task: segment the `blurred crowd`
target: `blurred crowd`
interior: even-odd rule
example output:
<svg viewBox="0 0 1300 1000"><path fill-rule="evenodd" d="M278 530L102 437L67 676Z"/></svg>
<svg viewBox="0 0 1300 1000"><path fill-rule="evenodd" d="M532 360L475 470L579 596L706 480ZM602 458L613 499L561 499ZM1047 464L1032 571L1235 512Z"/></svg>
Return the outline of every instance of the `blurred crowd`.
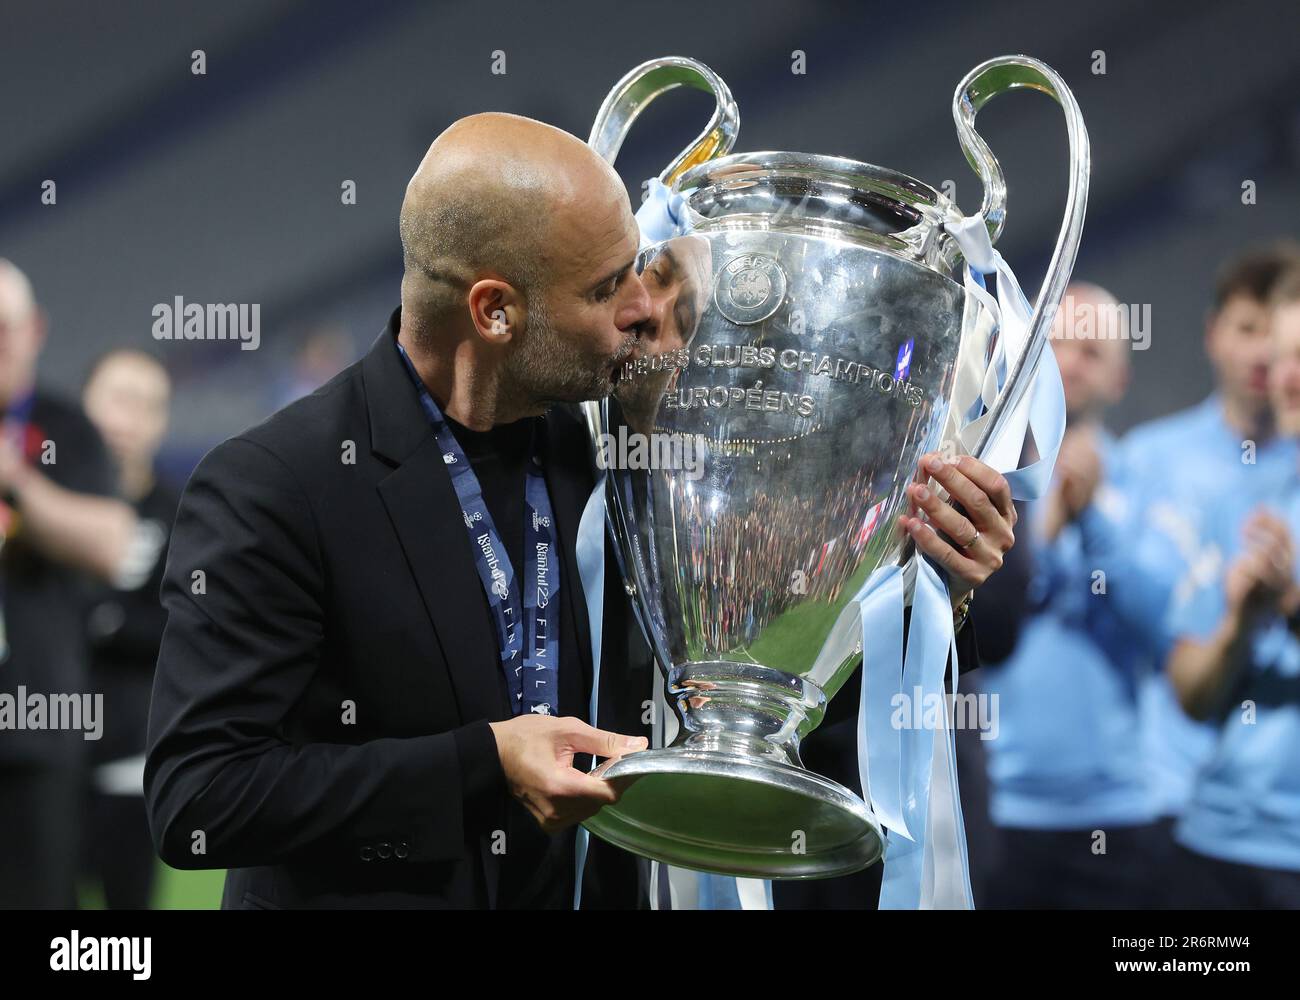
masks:
<svg viewBox="0 0 1300 1000"><path fill-rule="evenodd" d="M143 802L143 767L153 676L166 616L158 600L169 535L179 499L179 486L156 469L169 422L173 384L160 358L135 347L110 350L89 365L79 401L45 390L38 367L47 336L47 319L28 277L10 261L0 261L0 656L0 908L74 907L96 901L110 908L145 908L155 903L160 865L147 825ZM351 360L347 332L329 326L309 334L267 402L271 410L317 388Z"/></svg>
<svg viewBox="0 0 1300 1000"><path fill-rule="evenodd" d="M1208 308L1202 342L1216 385L1205 401L1115 437L1104 428L1105 412L1129 391L1126 309L1101 287L1075 283L1058 315L1052 341L1066 396L1067 428L1048 495L1024 508L1007 566L976 594L974 617L984 666L961 683L996 699L997 738L962 731L958 742L977 906L1015 908L1180 907L1300 907L1300 578L1294 554L1300 529L1300 247L1256 247L1224 262ZM0 264L0 907L73 907L95 895L111 908L141 908L154 902L159 865L144 817L142 771L153 670L165 621L157 597L178 490L155 473L172 400L168 372L155 356L135 348L110 351L91 366L78 401L46 392L38 375L46 321L30 282L13 263ZM718 605L709 586L711 536L730 531L775 532L773 523L731 524L697 511L696 614L745 641L773 612L779 581L755 577L753 594L735 607ZM844 577L875 524L865 485L833 522L854 526L837 550L811 519L780 535L809 566L844 562L835 573L809 573L814 582ZM348 360L347 334L331 329L306 343L297 369L276 388L283 403L320 385ZM74 725L53 725L58 696L82 692Z"/></svg>
<svg viewBox="0 0 1300 1000"><path fill-rule="evenodd" d="M1300 516L1300 248L1286 244L1252 250L1223 263L1207 314L1203 343L1216 385L1210 396L1191 408L1133 428L1119 440L1106 430L1102 416L1130 390L1127 309L1101 288L1077 283L1068 290L1052 339L1065 391L1067 426L1048 495L1025 508L1009 563L977 596L977 603L1000 609L988 639L1010 650L986 659L973 684L996 699L999 734L986 742L989 824L972 830L972 869L977 905L1022 908L1300 908L1300 596L1294 553Z"/></svg>

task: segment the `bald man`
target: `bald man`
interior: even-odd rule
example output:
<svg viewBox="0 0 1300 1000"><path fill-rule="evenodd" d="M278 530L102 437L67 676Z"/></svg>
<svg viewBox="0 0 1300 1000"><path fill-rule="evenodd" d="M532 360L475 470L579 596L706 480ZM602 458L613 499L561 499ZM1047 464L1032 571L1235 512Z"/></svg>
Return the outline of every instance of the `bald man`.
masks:
<svg viewBox="0 0 1300 1000"><path fill-rule="evenodd" d="M1048 495L1027 507L1020 535L1033 559L1027 612L1015 650L1005 662L984 668L980 686L998 699L999 734L988 742L992 818L1000 833L1000 864L988 880L988 904L996 908L1146 908L1160 903L1154 876L1160 845L1141 742L1138 697L1143 679L1155 665L1142 635L1158 626L1157 587L1143 559L1115 443L1102 424L1103 413L1123 397L1129 374L1127 315L1109 291L1078 282L1068 289L1051 336L1066 399L1067 427Z"/></svg>
<svg viewBox="0 0 1300 1000"><path fill-rule="evenodd" d="M585 427L568 405L607 394L651 307L634 267L639 235L624 188L612 170L575 137L528 119L490 113L458 121L432 144L407 188L399 223L405 265L400 304L366 356L313 394L212 450L192 475L177 515L162 592L167 621L154 684L145 781L151 829L162 859L178 868L229 868L222 906L234 908L343 907L563 907L573 904L575 825L617 797L614 787L585 773L591 756L612 757L647 745L641 707L653 670L614 573L607 573L599 718L617 732L587 725L592 666L587 613L574 551L579 519L595 479ZM632 907L641 901L636 858L594 840L586 869L583 904Z"/></svg>
<svg viewBox="0 0 1300 1000"><path fill-rule="evenodd" d="M110 497L116 484L107 452L97 433L76 407L37 386L38 359L46 339L47 323L27 277L9 261L0 262L0 729L0 908L55 908L75 905L74 883L82 772L91 743L102 736L103 717L55 718L53 706L73 702L80 708L96 704L86 669L87 655L83 626L87 577L125 582L136 519L128 506Z"/></svg>

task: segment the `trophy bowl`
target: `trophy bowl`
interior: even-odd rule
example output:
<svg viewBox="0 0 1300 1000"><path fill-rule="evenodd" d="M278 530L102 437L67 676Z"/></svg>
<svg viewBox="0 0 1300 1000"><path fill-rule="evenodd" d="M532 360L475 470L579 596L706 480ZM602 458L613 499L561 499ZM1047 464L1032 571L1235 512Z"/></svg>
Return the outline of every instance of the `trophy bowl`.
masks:
<svg viewBox="0 0 1300 1000"><path fill-rule="evenodd" d="M828 877L860 870L882 857L882 829L863 798L802 766L799 743L821 722L829 703L871 649L864 649L857 595L874 570L906 555L896 523L921 454L938 448L949 420L954 381L965 368L984 373L991 345L987 314L962 279L965 259L947 227L963 215L944 194L904 174L843 158L787 152L727 153L736 134L735 105L720 78L694 61L672 58L639 66L611 92L592 132L592 145L611 161L634 116L650 98L683 83L712 90L719 100L711 127L661 175L681 201L682 234L643 248L637 267L653 301L653 315L611 398L586 405L599 463L606 470L606 508L622 577L661 672L679 732L670 745L608 761L594 772L620 786L621 798L584 823L592 833L636 853L685 868L764 878ZM957 90L967 117L993 94L1024 84L1048 91L1070 112L1074 101L1052 70L1023 56L979 66ZM997 164L971 128L962 141L984 176L990 238L1000 230L1005 192ZM1044 287L1060 301L1079 231L1068 217L1054 271ZM1047 328L1038 315L1038 348Z"/></svg>

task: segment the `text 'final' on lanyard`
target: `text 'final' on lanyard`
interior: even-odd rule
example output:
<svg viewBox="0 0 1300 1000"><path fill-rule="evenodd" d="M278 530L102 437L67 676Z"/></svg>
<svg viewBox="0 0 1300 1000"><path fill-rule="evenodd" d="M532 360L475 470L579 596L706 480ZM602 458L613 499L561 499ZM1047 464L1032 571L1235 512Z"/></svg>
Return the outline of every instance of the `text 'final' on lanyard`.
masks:
<svg viewBox="0 0 1300 1000"><path fill-rule="evenodd" d="M488 601L500 643L500 657L515 716L527 712L546 715L559 714L558 680L560 612L560 571L553 512L538 454L536 435L527 469L525 498L524 556L529 569L521 584L486 505L478 479L438 405L419 376L401 344L396 345L419 394L421 405L432 425L462 511L481 584Z"/></svg>

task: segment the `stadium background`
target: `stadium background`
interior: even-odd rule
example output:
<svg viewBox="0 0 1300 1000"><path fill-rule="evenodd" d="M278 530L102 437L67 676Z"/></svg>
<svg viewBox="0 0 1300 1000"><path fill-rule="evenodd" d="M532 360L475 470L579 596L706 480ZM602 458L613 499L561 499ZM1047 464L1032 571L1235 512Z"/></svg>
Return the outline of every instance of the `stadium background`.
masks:
<svg viewBox="0 0 1300 1000"><path fill-rule="evenodd" d="M1200 399L1210 384L1199 340L1214 269L1223 256L1249 243L1295 233L1300 217L1300 10L1292 2L1071 3L838 3L774 0L646 4L236 0L212 4L154 1L5 3L0 6L0 252L28 272L52 326L41 364L42 382L75 395L91 359L113 345L138 345L162 356L175 380L175 403L162 468L179 484L204 452L360 355L395 305L401 264L395 219L407 180L433 136L461 114L498 109L540 118L584 137L604 93L624 72L647 57L685 53L707 62L728 81L742 111L739 150L778 148L841 154L898 169L936 185L952 179L962 208L976 210L981 188L959 153L950 114L951 90L968 69L989 56L1024 51L1059 69L1078 97L1092 138L1093 174L1090 209L1076 275L1109 287L1122 302L1151 304L1151 348L1133 353L1133 390L1111 417L1116 430ZM1006 169L1010 192L1007 230L999 247L1029 289L1036 288L1059 224L1067 152L1059 111L1045 98L1017 96L996 102L981 116L981 129ZM232 343L154 342L151 309L180 295L188 301L260 303L262 340L255 352ZM705 96L686 92L663 99L634 131L618 167L633 191L696 131L709 109ZM158 906L211 906L220 899L221 872L167 872L159 883ZM45 178L57 180L57 205L42 205L38 192ZM356 181L356 205L341 203L343 181ZM206 53L206 74L190 72L195 48ZM806 74L791 73L793 51L805 52ZM1242 204L1242 183L1255 183L1256 204ZM505 52L506 73L491 72L495 50Z"/></svg>

